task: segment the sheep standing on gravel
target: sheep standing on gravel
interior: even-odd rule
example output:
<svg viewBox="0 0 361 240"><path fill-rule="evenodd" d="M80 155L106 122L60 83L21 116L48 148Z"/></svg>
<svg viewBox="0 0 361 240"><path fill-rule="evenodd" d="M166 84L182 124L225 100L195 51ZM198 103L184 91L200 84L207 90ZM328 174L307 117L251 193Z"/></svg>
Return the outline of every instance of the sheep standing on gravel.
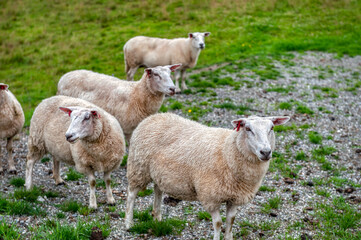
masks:
<svg viewBox="0 0 361 240"><path fill-rule="evenodd" d="M104 172L104 179L106 186L106 191L107 201L110 205L115 203L110 185L111 181L111 172L119 167L125 152L125 142L123 133L119 124L115 118L100 108L84 100L63 96L57 96L43 100L35 110L31 121L28 145L28 151L26 169L26 189L31 189L32 185L32 174L34 165L44 154L49 153L53 156L54 168L53 176L57 184L64 183L60 176L60 165L59 161L75 166L76 170L87 175L90 187L90 193L89 208L97 208L95 189L96 182L94 172ZM63 113L68 113L69 117Z"/></svg>
<svg viewBox="0 0 361 240"><path fill-rule="evenodd" d="M6 147L8 154L9 173L16 174L16 170L13 157L13 152L12 143L14 136L20 132L24 124L25 119L24 114L22 108L20 104L12 93L8 89L8 85L0 82L0 107L1 105L0 114L0 139L6 138L7 142ZM0 147L0 174L2 174L3 170L1 156L1 145Z"/></svg>
<svg viewBox="0 0 361 240"><path fill-rule="evenodd" d="M181 63L182 67L177 71L175 73L176 91L177 93L181 92L179 85L179 76L181 79L183 91L184 90L188 89L185 82L184 75L187 68L193 68L196 64L201 50L205 48L205 44L204 37L210 36L209 32L200 33L196 32L194 33L189 33L189 38L164 39L141 36L135 37L127 41L123 48L125 61L125 70L127 74L127 81L133 80L134 75L139 67L150 67Z"/></svg>
<svg viewBox="0 0 361 240"><path fill-rule="evenodd" d="M78 70L70 72L61 77L58 84L58 94L84 99L102 108L114 116L119 122L124 132L127 141L129 141L133 131L143 119L157 112L160 108L163 102L165 94L173 95L175 92L175 87L170 77L171 73L181 66L179 63L174 65L153 67L145 69L145 73L139 81L133 82L123 81L114 77L85 70Z"/></svg>
<svg viewBox="0 0 361 240"><path fill-rule="evenodd" d="M155 219L161 221L161 200L163 192L176 199L192 201L197 200L201 202L203 206L212 216L214 231L214 239L219 239L222 222L219 210L221 203L227 203L225 239L232 239L232 226L238 206L245 204L253 199L269 166L269 162L275 145L275 138L273 130L274 125L284 124L290 117L257 117L241 118L232 122L235 127L235 131L219 128L211 128L169 113L153 115L141 122L134 132L130 144L127 166L128 190L125 225L129 229L133 222L133 210L135 199L139 190L143 189L153 180L155 197L154 195L153 215Z"/></svg>

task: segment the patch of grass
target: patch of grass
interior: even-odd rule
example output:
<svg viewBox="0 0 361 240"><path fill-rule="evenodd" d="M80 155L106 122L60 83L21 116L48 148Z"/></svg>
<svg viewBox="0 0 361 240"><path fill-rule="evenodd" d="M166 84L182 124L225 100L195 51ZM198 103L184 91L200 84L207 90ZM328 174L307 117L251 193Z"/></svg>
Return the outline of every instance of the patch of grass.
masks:
<svg viewBox="0 0 361 240"><path fill-rule="evenodd" d="M162 221L152 220L147 221L134 224L134 226L128 230L132 232L140 234L149 234L153 235L157 237L173 234L177 234L181 232L184 229L186 221L178 219L167 219Z"/></svg>
<svg viewBox="0 0 361 240"><path fill-rule="evenodd" d="M259 191L261 191L274 192L276 189L275 188L263 185L259 188Z"/></svg>
<svg viewBox="0 0 361 240"><path fill-rule="evenodd" d="M308 156L307 158L307 155L302 151L299 152L298 151L295 157L296 160L303 161L307 160Z"/></svg>
<svg viewBox="0 0 361 240"><path fill-rule="evenodd" d="M7 240L16 240L21 238L21 234L19 232L18 228L14 223L10 224L5 221L5 219L2 219L0 222L0 239Z"/></svg>
<svg viewBox="0 0 361 240"><path fill-rule="evenodd" d="M50 158L49 157L45 157L41 159L41 163L45 163L50 161Z"/></svg>
<svg viewBox="0 0 361 240"><path fill-rule="evenodd" d="M291 110L293 105L291 103L287 102L283 102L279 103L279 104L278 108L284 110Z"/></svg>
<svg viewBox="0 0 361 240"><path fill-rule="evenodd" d="M292 86L282 87L284 86L272 86L274 87L267 88L266 91L269 92L287 93L288 93L294 90L294 87Z"/></svg>
<svg viewBox="0 0 361 240"><path fill-rule="evenodd" d="M106 186L105 181L102 179L97 179L96 182L96 188L104 188L105 190ZM110 185L112 188L115 188L117 185L112 179Z"/></svg>
<svg viewBox="0 0 361 240"><path fill-rule="evenodd" d="M127 165L127 161L128 155L124 155L121 165L123 167Z"/></svg>
<svg viewBox="0 0 361 240"><path fill-rule="evenodd" d="M60 193L59 195L59 192L53 191L48 191L43 194L48 198L54 198L59 197Z"/></svg>
<svg viewBox="0 0 361 240"><path fill-rule="evenodd" d="M322 139L323 139L321 135L317 132L313 131L310 131L308 134L309 141L314 144L320 144L322 143Z"/></svg>
<svg viewBox="0 0 361 240"><path fill-rule="evenodd" d="M66 179L70 181L76 181L84 177L84 175L80 173L79 173L75 170L73 168L69 168L68 172L66 174L67 179L66 177Z"/></svg>
<svg viewBox="0 0 361 240"><path fill-rule="evenodd" d="M279 196L272 198L268 200L268 203L266 203L262 204L263 208L262 207L261 212L266 213L270 213L271 211L271 209L278 209L282 203L282 198Z"/></svg>
<svg viewBox="0 0 361 240"><path fill-rule="evenodd" d="M183 113L187 114L193 120L198 121L199 119L199 117L201 117L207 113L211 111L211 109L209 108L203 108L196 106L193 106L189 107L185 107L182 109Z"/></svg>
<svg viewBox="0 0 361 240"><path fill-rule="evenodd" d="M10 179L10 185L12 185L18 188L21 187L23 187L25 183L25 180L22 178L14 178Z"/></svg>
<svg viewBox="0 0 361 240"><path fill-rule="evenodd" d="M197 213L197 216L199 220L202 220L211 221L212 219L211 215L207 212L205 211L201 211Z"/></svg>
<svg viewBox="0 0 361 240"><path fill-rule="evenodd" d="M313 111L305 105L301 104L302 103L297 103L296 112L301 114L305 114L312 115L314 114L314 111Z"/></svg>
<svg viewBox="0 0 361 240"><path fill-rule="evenodd" d="M150 208L148 209L147 209L143 211L139 211L135 210L133 214L133 216L136 220L137 219L142 222L151 221L153 217L152 216L150 212L153 210Z"/></svg>
<svg viewBox="0 0 361 240"><path fill-rule="evenodd" d="M66 201L59 206L60 209L64 212L71 212L75 213L83 206L76 201L74 200L69 200L67 201Z"/></svg>
<svg viewBox="0 0 361 240"><path fill-rule="evenodd" d="M325 189L316 188L315 191L316 194L322 196L323 196L328 198L332 195Z"/></svg>
<svg viewBox="0 0 361 240"><path fill-rule="evenodd" d="M153 193L153 189L146 189L143 191L139 191L138 194L139 197L143 197L151 195Z"/></svg>
<svg viewBox="0 0 361 240"><path fill-rule="evenodd" d="M290 125L278 125L274 126L274 132L285 132L295 130L297 130L297 126L294 124Z"/></svg>
<svg viewBox="0 0 361 240"><path fill-rule="evenodd" d="M159 112L164 113L168 111L168 109L163 103L159 110Z"/></svg>
<svg viewBox="0 0 361 240"><path fill-rule="evenodd" d="M317 148L312 150L312 154L315 155L322 155L320 156L326 155L330 155L335 152L337 151L334 147L326 146L321 146Z"/></svg>
<svg viewBox="0 0 361 240"><path fill-rule="evenodd" d="M42 195L42 193L41 189L35 186L30 190L26 190L25 188L20 188L15 190L13 194L14 198L20 200L24 200L28 202L36 202L38 198L38 197Z"/></svg>
<svg viewBox="0 0 361 240"><path fill-rule="evenodd" d="M56 212L56 217L59 219L63 219L67 216L62 212L58 212L57 214Z"/></svg>
<svg viewBox="0 0 361 240"><path fill-rule="evenodd" d="M183 104L177 101L174 102L168 107L173 110L179 109L182 109L183 105Z"/></svg>
<svg viewBox="0 0 361 240"><path fill-rule="evenodd" d="M6 213L9 215L18 215L39 216L43 217L46 216L46 212L38 206L37 207L34 203L28 202L22 200L19 200L15 201L9 201L7 204L7 209Z"/></svg>

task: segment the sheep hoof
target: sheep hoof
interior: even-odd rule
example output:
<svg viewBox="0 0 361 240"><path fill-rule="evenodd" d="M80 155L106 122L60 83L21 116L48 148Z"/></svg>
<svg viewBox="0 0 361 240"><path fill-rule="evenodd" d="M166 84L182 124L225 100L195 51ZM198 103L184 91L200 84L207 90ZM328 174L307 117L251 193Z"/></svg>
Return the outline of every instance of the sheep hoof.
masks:
<svg viewBox="0 0 361 240"><path fill-rule="evenodd" d="M17 175L17 171L15 170L11 170L10 169L9 174Z"/></svg>
<svg viewBox="0 0 361 240"><path fill-rule="evenodd" d="M111 206L115 206L117 204L115 202L111 202L109 203L108 201L107 205Z"/></svg>
<svg viewBox="0 0 361 240"><path fill-rule="evenodd" d="M56 183L57 186L64 185L66 185L64 181L63 181Z"/></svg>

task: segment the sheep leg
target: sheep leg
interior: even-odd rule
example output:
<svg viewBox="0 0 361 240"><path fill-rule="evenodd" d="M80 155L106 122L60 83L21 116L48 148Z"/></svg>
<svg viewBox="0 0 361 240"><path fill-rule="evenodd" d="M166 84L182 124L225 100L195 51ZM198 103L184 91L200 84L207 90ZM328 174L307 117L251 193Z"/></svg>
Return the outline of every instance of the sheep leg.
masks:
<svg viewBox="0 0 361 240"><path fill-rule="evenodd" d="M185 77L184 79L184 74L186 70L184 69L182 70L181 71L181 77L180 75L181 81L181 85L183 90L187 90L189 88L186 86Z"/></svg>
<svg viewBox="0 0 361 240"><path fill-rule="evenodd" d="M89 208L96 209L97 207L96 197L95 192L96 181L95 177L94 172L88 171L87 176L88 176L88 180L90 187L89 207Z"/></svg>
<svg viewBox="0 0 361 240"><path fill-rule="evenodd" d="M128 184L127 199L126 208L126 212L125 223L126 229L130 229L130 228L133 224L133 210L136 197L141 188L137 188L131 189L129 185Z"/></svg>
<svg viewBox="0 0 361 240"><path fill-rule="evenodd" d="M0 175L4 174L3 173L2 160L1 161L2 157L1 146L0 144Z"/></svg>
<svg viewBox="0 0 361 240"><path fill-rule="evenodd" d="M163 220L162 219L161 213L161 209L162 193L158 186L155 183L154 185L154 197L153 210L152 215L153 213L153 218L159 221Z"/></svg>
<svg viewBox="0 0 361 240"><path fill-rule="evenodd" d="M214 230L214 235L213 240L218 240L220 239L220 235L222 223L222 219L221 218L219 209L215 209L217 210L210 211L210 212L212 219Z"/></svg>
<svg viewBox="0 0 361 240"><path fill-rule="evenodd" d="M179 88L179 83L180 71L178 70L177 69L174 73L174 74L176 89L175 88L176 93L180 93L181 91L180 86Z"/></svg>
<svg viewBox="0 0 361 240"><path fill-rule="evenodd" d="M134 76L139 66L134 67L130 68L128 72L127 73L127 79L128 81L132 81L134 80Z"/></svg>
<svg viewBox="0 0 361 240"><path fill-rule="evenodd" d="M60 169L61 165L60 161L56 160L54 156L53 158L53 177L55 181L56 185L64 185L65 182L64 181L61 177L60 174Z"/></svg>
<svg viewBox="0 0 361 240"><path fill-rule="evenodd" d="M7 148L8 156L9 172L11 174L16 174L16 170L14 161L13 156L13 146L12 148L13 137L11 137L7 139L6 150Z"/></svg>
<svg viewBox="0 0 361 240"><path fill-rule="evenodd" d="M27 156L26 168L25 179L25 186L27 190L29 190L31 189L33 185L32 180L33 169L35 162L39 160L41 156L39 155L35 155L29 152Z"/></svg>
<svg viewBox="0 0 361 240"><path fill-rule="evenodd" d="M233 239L232 228L233 224L237 211L237 206L235 205L230 204L232 203L227 203L226 218L226 226L225 235L224 239L227 240L231 240Z"/></svg>
<svg viewBox="0 0 361 240"><path fill-rule="evenodd" d="M106 185L106 189L107 203L111 205L115 205L115 200L112 194L111 183L111 171L107 172L104 172L104 181Z"/></svg>

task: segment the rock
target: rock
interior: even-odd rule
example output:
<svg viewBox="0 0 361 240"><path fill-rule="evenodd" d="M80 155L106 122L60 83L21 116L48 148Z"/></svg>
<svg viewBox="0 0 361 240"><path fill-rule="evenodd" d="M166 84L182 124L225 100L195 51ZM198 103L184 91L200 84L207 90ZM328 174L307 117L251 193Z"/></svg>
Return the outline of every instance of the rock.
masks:
<svg viewBox="0 0 361 240"><path fill-rule="evenodd" d="M356 153L361 154L361 148L359 148L355 150Z"/></svg>
<svg viewBox="0 0 361 240"><path fill-rule="evenodd" d="M308 181L306 184L308 186L312 186L310 187L314 186L314 183L312 181Z"/></svg>
<svg viewBox="0 0 361 240"><path fill-rule="evenodd" d="M352 187L348 187L350 188L346 188L344 191L344 193L350 194L351 193L355 191L356 191L356 189Z"/></svg>
<svg viewBox="0 0 361 240"><path fill-rule="evenodd" d="M167 197L164 197L163 202L164 204L174 207L180 202L182 201L177 199L176 199L169 196L165 196Z"/></svg>
<svg viewBox="0 0 361 240"><path fill-rule="evenodd" d="M120 214L118 213L110 213L109 216L116 219L120 218Z"/></svg>
<svg viewBox="0 0 361 240"><path fill-rule="evenodd" d="M294 184L295 181L291 178L285 178L283 179L285 183L290 184Z"/></svg>
<svg viewBox="0 0 361 240"><path fill-rule="evenodd" d="M269 215L272 217L277 217L279 215L277 213L273 212L272 211Z"/></svg>
<svg viewBox="0 0 361 240"><path fill-rule="evenodd" d="M95 227L92 228L91 236L90 236L89 240L103 240L104 238L102 234L101 228L100 230L99 228L95 226Z"/></svg>
<svg viewBox="0 0 361 240"><path fill-rule="evenodd" d="M314 210L313 209L313 207L306 207L305 210L310 211Z"/></svg>
<svg viewBox="0 0 361 240"><path fill-rule="evenodd" d="M336 188L336 191L340 193L343 193L344 190L341 188Z"/></svg>

